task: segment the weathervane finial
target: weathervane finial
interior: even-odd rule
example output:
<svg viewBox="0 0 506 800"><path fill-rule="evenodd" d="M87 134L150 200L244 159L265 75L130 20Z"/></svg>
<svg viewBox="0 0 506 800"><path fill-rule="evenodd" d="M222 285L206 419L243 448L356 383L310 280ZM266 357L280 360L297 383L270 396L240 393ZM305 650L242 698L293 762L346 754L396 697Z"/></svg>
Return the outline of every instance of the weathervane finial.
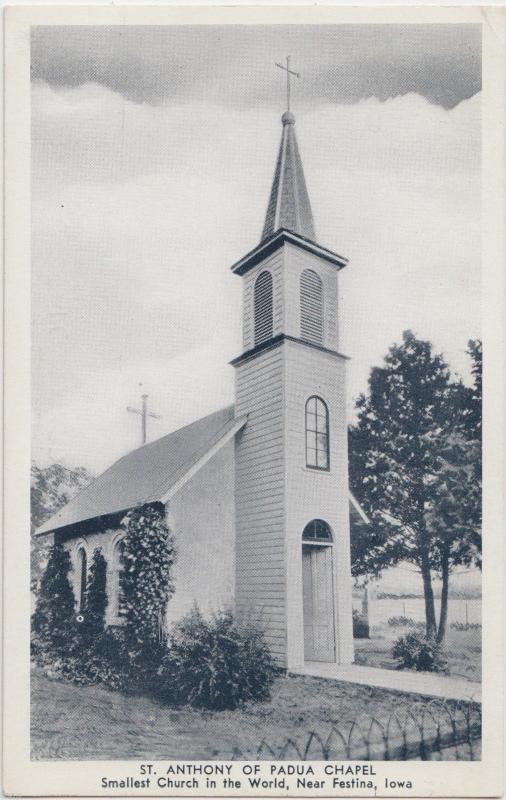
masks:
<svg viewBox="0 0 506 800"><path fill-rule="evenodd" d="M287 112L290 112L290 76L292 75L299 78L301 74L290 69L290 56L286 56L286 66L283 65L275 61L276 66L286 71L287 77Z"/></svg>

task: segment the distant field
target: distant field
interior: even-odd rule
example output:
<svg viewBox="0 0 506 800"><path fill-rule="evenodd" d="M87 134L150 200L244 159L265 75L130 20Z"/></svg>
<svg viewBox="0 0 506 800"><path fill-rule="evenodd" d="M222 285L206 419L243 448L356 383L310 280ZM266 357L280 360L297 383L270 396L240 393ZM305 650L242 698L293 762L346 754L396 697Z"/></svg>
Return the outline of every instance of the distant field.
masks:
<svg viewBox="0 0 506 800"><path fill-rule="evenodd" d="M424 600L422 596L414 598L392 598L372 599L369 603L369 620L371 626L383 626L390 617L401 616L409 617L416 621L423 621L425 617ZM456 598L450 598L448 609L448 623L457 622L481 623L481 598L468 599ZM354 607L361 609L361 597L355 593L353 600ZM439 616L440 604L440 599L435 599L436 613Z"/></svg>

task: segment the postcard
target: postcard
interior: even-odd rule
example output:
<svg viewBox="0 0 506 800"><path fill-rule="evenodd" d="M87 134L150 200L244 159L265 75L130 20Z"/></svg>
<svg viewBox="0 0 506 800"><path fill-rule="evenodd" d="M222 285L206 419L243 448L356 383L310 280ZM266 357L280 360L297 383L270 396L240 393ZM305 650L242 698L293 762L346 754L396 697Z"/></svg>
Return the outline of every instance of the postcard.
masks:
<svg viewBox="0 0 506 800"><path fill-rule="evenodd" d="M7 796L204 797L490 797L502 794L504 509L504 9L497 7L18 6L5 11L6 41L4 699L4 791Z"/></svg>

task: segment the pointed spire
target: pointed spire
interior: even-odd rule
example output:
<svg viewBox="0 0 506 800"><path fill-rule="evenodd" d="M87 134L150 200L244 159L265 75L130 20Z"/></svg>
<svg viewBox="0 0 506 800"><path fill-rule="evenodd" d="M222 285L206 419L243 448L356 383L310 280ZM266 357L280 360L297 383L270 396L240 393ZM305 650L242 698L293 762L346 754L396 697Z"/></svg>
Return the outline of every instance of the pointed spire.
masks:
<svg viewBox="0 0 506 800"><path fill-rule="evenodd" d="M295 116L288 111L282 115L283 132L274 177L262 235L262 241L277 231L282 228L305 237L314 241L316 237L312 213L301 160L295 134Z"/></svg>

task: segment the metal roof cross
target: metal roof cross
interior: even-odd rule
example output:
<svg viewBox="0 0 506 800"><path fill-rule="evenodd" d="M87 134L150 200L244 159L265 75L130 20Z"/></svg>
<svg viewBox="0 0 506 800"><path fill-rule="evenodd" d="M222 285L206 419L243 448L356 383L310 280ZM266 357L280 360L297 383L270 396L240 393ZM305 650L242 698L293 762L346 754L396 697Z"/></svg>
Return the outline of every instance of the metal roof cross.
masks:
<svg viewBox="0 0 506 800"><path fill-rule="evenodd" d="M287 111L290 111L290 76L292 75L299 78L301 74L290 69L290 56L286 56L286 66L283 65L275 61L275 65L283 70L285 70L287 75Z"/></svg>
<svg viewBox="0 0 506 800"><path fill-rule="evenodd" d="M131 408L133 407L127 407L128 412L137 414L141 416L142 420L142 444L145 444L147 440L147 416L157 419L161 419L161 416L152 412L148 411L147 404L148 394L142 394L142 405L141 409Z"/></svg>

